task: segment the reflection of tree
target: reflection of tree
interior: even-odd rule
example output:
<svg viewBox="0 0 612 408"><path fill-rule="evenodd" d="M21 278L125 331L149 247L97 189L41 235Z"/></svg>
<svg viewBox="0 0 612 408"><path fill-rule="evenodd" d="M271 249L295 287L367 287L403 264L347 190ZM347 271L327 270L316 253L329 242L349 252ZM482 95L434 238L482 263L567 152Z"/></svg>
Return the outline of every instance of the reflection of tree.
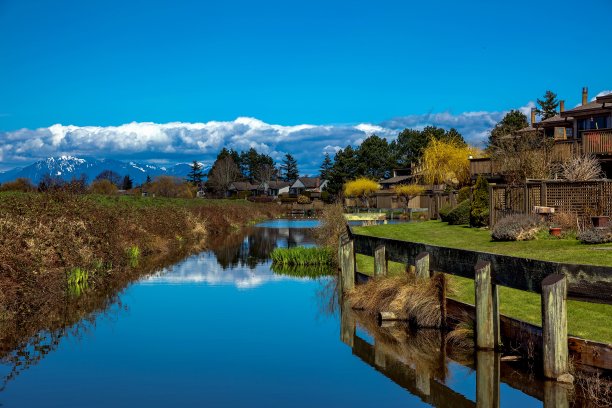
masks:
<svg viewBox="0 0 612 408"><path fill-rule="evenodd" d="M298 228L252 228L239 233L227 235L223 237L217 237L212 241L210 246L216 257L220 265L225 269L241 266L246 266L253 269L258 265L269 260L270 253L278 246L283 246L292 247L306 244L310 244L314 242L311 236L311 230Z"/></svg>

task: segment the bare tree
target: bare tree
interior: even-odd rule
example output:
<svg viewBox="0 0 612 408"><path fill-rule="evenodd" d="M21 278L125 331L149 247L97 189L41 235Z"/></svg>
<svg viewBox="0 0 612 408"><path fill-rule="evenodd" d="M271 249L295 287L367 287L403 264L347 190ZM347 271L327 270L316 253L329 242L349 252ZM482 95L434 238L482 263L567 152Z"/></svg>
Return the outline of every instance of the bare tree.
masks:
<svg viewBox="0 0 612 408"><path fill-rule="evenodd" d="M576 156L571 159L562 165L562 174L563 178L572 181L586 181L598 179L603 177L603 172L599 162L593 155L585 154L584 155Z"/></svg>
<svg viewBox="0 0 612 408"><path fill-rule="evenodd" d="M259 165L254 172L254 179L261 183L268 183L277 176L277 170L274 165L265 163Z"/></svg>
<svg viewBox="0 0 612 408"><path fill-rule="evenodd" d="M544 136L543 133L536 131L522 132L497 138L490 147L492 154L492 158L498 167L500 172L505 175L510 184L520 184L525 182L527 178L536 179L546 179L550 178L553 172L553 140Z"/></svg>
<svg viewBox="0 0 612 408"><path fill-rule="evenodd" d="M237 180L241 174L238 167L232 158L228 156L218 160L215 163L209 174L208 180L212 188L216 191L226 193L231 183Z"/></svg>

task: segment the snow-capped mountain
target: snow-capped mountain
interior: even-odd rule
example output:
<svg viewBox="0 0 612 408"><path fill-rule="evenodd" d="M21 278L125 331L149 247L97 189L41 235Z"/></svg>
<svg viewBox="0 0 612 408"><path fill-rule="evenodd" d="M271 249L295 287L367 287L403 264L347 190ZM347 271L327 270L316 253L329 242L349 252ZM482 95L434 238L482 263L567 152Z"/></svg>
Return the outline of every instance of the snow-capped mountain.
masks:
<svg viewBox="0 0 612 408"><path fill-rule="evenodd" d="M84 157L80 158L71 156L60 156L38 161L29 166L14 169L0 173L0 183L23 177L30 179L35 185L47 174L67 180L85 175L88 182L93 181L98 174L105 170L111 170L122 176L129 175L136 185L146 181L147 176L153 178L160 175L169 175L185 179L190 170L190 164L181 163L168 167L139 163L133 161L127 162L111 159L97 159ZM205 167L204 174L209 169Z"/></svg>

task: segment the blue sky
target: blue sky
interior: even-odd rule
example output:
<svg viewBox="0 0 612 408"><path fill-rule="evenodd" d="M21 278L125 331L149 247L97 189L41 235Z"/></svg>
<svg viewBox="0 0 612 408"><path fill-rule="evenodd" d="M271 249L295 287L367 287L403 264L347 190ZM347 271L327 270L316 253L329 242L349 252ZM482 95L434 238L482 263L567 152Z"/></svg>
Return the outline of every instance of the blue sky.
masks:
<svg viewBox="0 0 612 408"><path fill-rule="evenodd" d="M180 142L171 153L137 141L147 137L139 133L115 133L118 126L134 122L205 124L215 120L236 127L236 118L247 117L263 122L268 136L272 126L318 125L317 153L360 141L368 132L354 128L361 124L384 127L390 138L400 126L459 125L475 144L503 111L526 106L551 88L572 107L579 102L581 86L588 85L592 95L612 88L612 76L604 67L612 66L608 28L612 10L611 0L591 0L580 4L586 11L580 13L574 1L470 1L264 1L52 1L0 0L0 167L8 167L45 154L93 152L100 156L128 156L133 153L149 160L170 161L196 156L209 161L214 149L238 140L247 145L266 145L268 152L280 155L298 148L289 144L291 137L276 144L259 134L228 133L212 144L210 132L199 135L200 151L194 141L182 155ZM49 146L50 125L89 127L117 139L132 138L132 150L110 143L90 143L101 133L79 132ZM472 126L473 112L481 112Z"/></svg>

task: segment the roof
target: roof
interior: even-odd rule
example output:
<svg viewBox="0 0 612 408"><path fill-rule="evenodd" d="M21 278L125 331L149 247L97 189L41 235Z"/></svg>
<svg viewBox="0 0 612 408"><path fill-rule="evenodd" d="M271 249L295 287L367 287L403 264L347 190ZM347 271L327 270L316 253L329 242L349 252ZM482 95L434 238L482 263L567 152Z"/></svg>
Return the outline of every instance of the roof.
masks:
<svg viewBox="0 0 612 408"><path fill-rule="evenodd" d="M248 191L252 190L257 189L257 186L250 184L252 183L246 182L234 182L230 185L230 189L232 186L235 190L240 191Z"/></svg>
<svg viewBox="0 0 612 408"><path fill-rule="evenodd" d="M394 184L411 179L414 176L397 176L384 180L380 181L380 184Z"/></svg>
<svg viewBox="0 0 612 408"><path fill-rule="evenodd" d="M571 125L570 121L574 118L570 117L562 117L558 114L554 116L543 120L538 123L538 125L545 125L543 126L558 124L566 124Z"/></svg>
<svg viewBox="0 0 612 408"><path fill-rule="evenodd" d="M268 188L273 189L282 189L282 188L290 186L292 183L284 181L271 181L266 184L268 184Z"/></svg>
<svg viewBox="0 0 612 408"><path fill-rule="evenodd" d="M596 101L598 102L605 103L612 103L612 91L611 93L601 96L596 97Z"/></svg>
<svg viewBox="0 0 612 408"><path fill-rule="evenodd" d="M587 115L595 111L612 111L612 101L607 100L605 95L602 101L602 97L598 97L596 101L593 101L586 104L578 106L570 110L566 110L559 115L564 118L571 116L579 116L582 114Z"/></svg>
<svg viewBox="0 0 612 408"><path fill-rule="evenodd" d="M318 188L321 184L321 179L318 177L301 177L297 179L303 184L305 188Z"/></svg>
<svg viewBox="0 0 612 408"><path fill-rule="evenodd" d="M541 129L535 128L530 125L530 126L525 127L517 131L518 133L533 132L539 131Z"/></svg>

